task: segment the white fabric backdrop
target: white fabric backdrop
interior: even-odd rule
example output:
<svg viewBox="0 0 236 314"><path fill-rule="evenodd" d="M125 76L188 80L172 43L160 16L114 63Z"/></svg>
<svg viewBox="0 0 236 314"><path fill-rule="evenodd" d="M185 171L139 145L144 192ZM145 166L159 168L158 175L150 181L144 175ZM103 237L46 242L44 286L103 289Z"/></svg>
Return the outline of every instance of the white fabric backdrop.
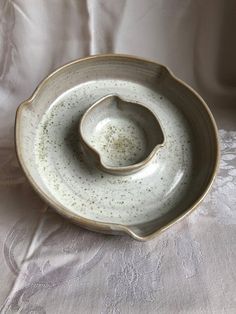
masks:
<svg viewBox="0 0 236 314"><path fill-rule="evenodd" d="M236 254L236 71L236 45L234 35L236 27L236 4L234 0L39 0L0 0L0 201L0 313L193 313L236 313L236 278L235 274ZM32 190L18 166L14 151L14 125L15 111L20 102L29 97L39 82L56 67L79 57L106 52L128 53L152 59L167 65L180 77L196 89L207 101L215 116L220 129L222 160L218 177L207 199L192 215L157 238L146 243L139 243L127 237L105 236L83 230L61 218L45 205Z"/></svg>

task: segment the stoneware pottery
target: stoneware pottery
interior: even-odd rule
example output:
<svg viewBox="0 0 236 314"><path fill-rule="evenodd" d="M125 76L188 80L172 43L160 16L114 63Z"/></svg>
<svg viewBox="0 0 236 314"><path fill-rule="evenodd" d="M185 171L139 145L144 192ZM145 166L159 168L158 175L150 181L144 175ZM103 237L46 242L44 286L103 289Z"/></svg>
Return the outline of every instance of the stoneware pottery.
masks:
<svg viewBox="0 0 236 314"><path fill-rule="evenodd" d="M91 154L93 158L97 161L97 166L108 173L124 175L136 172L145 167L150 160L154 157L160 147L164 145L164 135L158 119L152 111L146 107L137 103L127 102L118 96L112 96L108 95L98 101L86 111L81 120L79 129L81 142L87 152Z"/></svg>
<svg viewBox="0 0 236 314"><path fill-rule="evenodd" d="M41 82L31 98L22 103L17 110L15 130L16 151L22 168L33 187L45 201L61 214L88 229L105 233L118 234L126 233L139 240L146 240L164 230L193 210L206 195L215 177L219 159L219 151L216 126L213 117L204 101L194 90L178 79L165 66L146 60L124 55L98 55L74 61L58 69Z"/></svg>

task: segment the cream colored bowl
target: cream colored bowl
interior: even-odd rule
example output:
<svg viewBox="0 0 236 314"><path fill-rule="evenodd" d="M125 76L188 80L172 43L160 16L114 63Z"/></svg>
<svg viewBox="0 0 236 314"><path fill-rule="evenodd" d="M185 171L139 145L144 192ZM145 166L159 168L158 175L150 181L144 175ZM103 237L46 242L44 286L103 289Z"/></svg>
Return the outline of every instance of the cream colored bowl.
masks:
<svg viewBox="0 0 236 314"><path fill-rule="evenodd" d="M125 55L100 55L74 61L58 69L42 81L30 99L21 104L17 110L15 132L18 159L29 181L41 197L57 211L87 229L106 233L119 234L127 233L139 240L146 240L167 228L193 210L206 195L215 177L219 159L219 151L216 126L213 117L204 101L195 91L179 80L165 67L153 62ZM126 102L143 104L159 119L165 138L165 145L156 151L151 161L142 169L135 173L124 176L114 175L102 171L91 162L81 146L78 129L81 117L95 102L108 95L117 95Z"/></svg>
<svg viewBox="0 0 236 314"><path fill-rule="evenodd" d="M99 100L89 108L82 116L79 126L80 139L83 146L89 157L94 160L98 167L108 173L119 175L126 175L134 173L144 168L156 155L158 151L164 144L164 135L159 121L155 114L142 104L135 102L128 102L116 95L107 95Z"/></svg>

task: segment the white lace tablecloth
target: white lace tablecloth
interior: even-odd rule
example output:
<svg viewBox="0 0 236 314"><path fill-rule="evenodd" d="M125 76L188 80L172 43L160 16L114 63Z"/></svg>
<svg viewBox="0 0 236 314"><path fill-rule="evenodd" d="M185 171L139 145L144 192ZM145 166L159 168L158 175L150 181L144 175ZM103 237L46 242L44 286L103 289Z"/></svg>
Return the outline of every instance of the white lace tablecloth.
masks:
<svg viewBox="0 0 236 314"><path fill-rule="evenodd" d="M236 19L236 4L233 0L51 0L0 0L0 266L0 303L1 313L139 313L236 313L236 89L236 43L235 39ZM209 195L194 213L152 241L141 243L126 237L100 235L81 229L62 218L45 205L33 191L19 168L14 151L14 123L15 111L20 102L29 96L42 78L58 66L79 57L106 52L115 52L132 54L152 59L168 65L177 75L199 91L209 104L216 118L220 132L222 157L218 177Z"/></svg>

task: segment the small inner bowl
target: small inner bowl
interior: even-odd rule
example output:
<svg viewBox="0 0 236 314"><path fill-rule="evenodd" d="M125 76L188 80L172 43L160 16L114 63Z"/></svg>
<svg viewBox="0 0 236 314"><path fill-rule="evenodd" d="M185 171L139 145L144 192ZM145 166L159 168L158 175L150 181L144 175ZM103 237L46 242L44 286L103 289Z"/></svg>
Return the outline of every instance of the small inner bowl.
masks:
<svg viewBox="0 0 236 314"><path fill-rule="evenodd" d="M86 111L81 120L79 129L80 133L81 141L86 151L96 159L98 166L107 172L118 174L128 174L142 169L164 143L164 135L162 129L158 120L154 113L146 107L138 103L128 102L116 95L110 95L103 98L98 101Z"/></svg>

